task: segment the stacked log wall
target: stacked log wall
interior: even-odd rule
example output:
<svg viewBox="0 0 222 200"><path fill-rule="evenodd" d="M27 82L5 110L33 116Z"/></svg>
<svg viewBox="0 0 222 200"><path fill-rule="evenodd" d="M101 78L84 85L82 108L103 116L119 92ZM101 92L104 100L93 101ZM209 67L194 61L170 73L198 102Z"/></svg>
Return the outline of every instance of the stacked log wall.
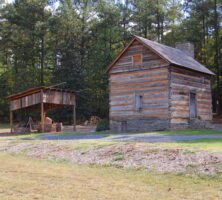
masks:
<svg viewBox="0 0 222 200"><path fill-rule="evenodd" d="M196 93L197 119L204 121L208 121L212 120L212 107L211 84L211 78L209 75L185 69L181 67L171 66L170 69L170 100L171 128L196 128L194 127L190 127L190 121L192 120L190 117L190 93Z"/></svg>
<svg viewBox="0 0 222 200"><path fill-rule="evenodd" d="M13 100L10 101L10 110L12 111L21 109L27 107L38 104L41 102L41 93L39 92L37 93L31 94L27 96L21 97L17 99Z"/></svg>
<svg viewBox="0 0 222 200"><path fill-rule="evenodd" d="M57 91L46 90L45 92L44 90L43 97L43 102L46 103L56 104L65 105L75 105L75 95L73 93Z"/></svg>
<svg viewBox="0 0 222 200"><path fill-rule="evenodd" d="M138 42L134 42L115 64L109 73L110 105L110 126L113 131L121 131L121 125L123 122L127 124L127 131L156 130L161 130L169 128L169 82L168 63L139 43ZM142 54L142 66L133 66L132 59L132 55ZM135 97L137 94L142 95L142 108L139 112L135 108Z"/></svg>

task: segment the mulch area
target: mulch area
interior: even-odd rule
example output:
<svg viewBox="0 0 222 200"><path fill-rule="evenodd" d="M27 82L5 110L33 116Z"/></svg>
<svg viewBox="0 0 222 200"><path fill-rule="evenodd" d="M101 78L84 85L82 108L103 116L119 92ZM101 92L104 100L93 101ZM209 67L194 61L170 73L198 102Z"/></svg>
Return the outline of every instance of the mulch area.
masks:
<svg viewBox="0 0 222 200"><path fill-rule="evenodd" d="M72 141L58 141L54 142L50 141L35 142L23 141L18 142L8 141L2 141L0 144L0 152L7 152L24 155L31 158L46 159L60 161L68 161L75 164L81 164L90 165L95 164L105 166L113 166L123 168L127 168L144 169L148 171L157 171L161 173L171 172L176 173L187 173L193 175L199 174L212 175L217 174L222 175L222 156L221 152L211 152L188 148L167 148L159 146L155 144L134 143L124 144L115 144L99 147L93 146L86 148L73 148L74 142Z"/></svg>

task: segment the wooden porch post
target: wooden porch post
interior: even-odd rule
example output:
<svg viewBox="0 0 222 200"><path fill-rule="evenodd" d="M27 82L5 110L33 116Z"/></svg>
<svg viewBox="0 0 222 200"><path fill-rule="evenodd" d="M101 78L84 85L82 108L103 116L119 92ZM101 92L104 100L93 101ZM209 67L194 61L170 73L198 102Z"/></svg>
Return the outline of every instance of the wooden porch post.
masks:
<svg viewBox="0 0 222 200"><path fill-rule="evenodd" d="M73 105L73 131L76 131L76 105Z"/></svg>
<svg viewBox="0 0 222 200"><path fill-rule="evenodd" d="M10 110L10 130L11 134L12 134L14 130L13 129L13 111Z"/></svg>
<svg viewBox="0 0 222 200"><path fill-rule="evenodd" d="M44 115L44 109L43 96L43 90L41 90L41 132L44 132L44 119L45 121L44 117L45 113Z"/></svg>
<svg viewBox="0 0 222 200"><path fill-rule="evenodd" d="M45 103L41 102L41 132L44 132L44 104Z"/></svg>

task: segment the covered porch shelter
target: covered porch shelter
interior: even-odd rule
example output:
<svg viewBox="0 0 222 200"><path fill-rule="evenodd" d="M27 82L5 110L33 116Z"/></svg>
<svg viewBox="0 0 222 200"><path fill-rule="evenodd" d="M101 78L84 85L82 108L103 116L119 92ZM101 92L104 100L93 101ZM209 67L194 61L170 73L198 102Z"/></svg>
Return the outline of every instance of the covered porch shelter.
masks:
<svg viewBox="0 0 222 200"><path fill-rule="evenodd" d="M44 122L46 117L46 113L49 111L66 106L72 106L73 108L73 129L75 132L76 128L76 103L75 92L73 91L65 90L57 88L49 87L42 86L42 87L35 88L24 91L7 97L7 98L10 102L10 123L11 133L15 132L14 131L13 120L13 112L17 110L25 109L30 110L40 111L41 115L41 119L40 128L41 132L44 132L45 128Z"/></svg>

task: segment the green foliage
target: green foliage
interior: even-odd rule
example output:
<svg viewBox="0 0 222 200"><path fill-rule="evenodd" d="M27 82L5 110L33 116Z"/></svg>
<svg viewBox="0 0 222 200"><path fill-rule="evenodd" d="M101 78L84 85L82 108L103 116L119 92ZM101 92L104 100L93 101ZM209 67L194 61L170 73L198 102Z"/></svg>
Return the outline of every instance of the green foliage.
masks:
<svg viewBox="0 0 222 200"><path fill-rule="evenodd" d="M212 84L215 89L215 99L220 98L220 86L222 59L219 53L222 49L221 34L221 0L196 0L192 1L166 0L136 0L114 1L102 0L98 1L86 0L75 1L71 0L62 0L57 8L48 5L48 0L16 0L12 3L4 5L0 0L0 116L0 120L8 121L8 102L4 99L8 95L41 85L50 85L62 82L68 83L61 88L77 91L77 113L78 121L83 121L93 115L108 119L108 77L105 71L107 67L131 38L133 33L173 46L176 42L189 41L195 43L195 55L196 59L214 71L217 75ZM72 117L72 109L67 108L56 110L48 114L57 121L62 121L70 124ZM30 113L15 114L15 118L30 115Z"/></svg>
<svg viewBox="0 0 222 200"><path fill-rule="evenodd" d="M120 161L125 159L124 156L125 155L119 155L115 157L114 157L112 161L116 162L114 161Z"/></svg>
<svg viewBox="0 0 222 200"><path fill-rule="evenodd" d="M109 121L106 119L101 120L97 125L96 130L97 131L102 131L110 129L109 128Z"/></svg>
<svg viewBox="0 0 222 200"><path fill-rule="evenodd" d="M194 154L196 152L192 150L186 150L182 153L185 155L190 154Z"/></svg>

